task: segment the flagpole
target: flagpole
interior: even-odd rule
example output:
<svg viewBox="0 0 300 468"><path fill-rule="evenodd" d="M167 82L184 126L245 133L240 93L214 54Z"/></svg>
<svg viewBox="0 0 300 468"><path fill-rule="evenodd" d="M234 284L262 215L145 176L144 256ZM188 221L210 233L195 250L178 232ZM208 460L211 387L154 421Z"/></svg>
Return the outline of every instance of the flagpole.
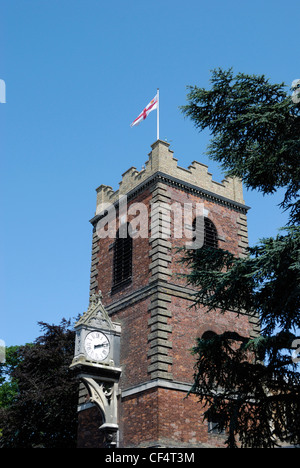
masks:
<svg viewBox="0 0 300 468"><path fill-rule="evenodd" d="M159 140L159 88L157 88L157 100L158 104L157 109L157 140Z"/></svg>

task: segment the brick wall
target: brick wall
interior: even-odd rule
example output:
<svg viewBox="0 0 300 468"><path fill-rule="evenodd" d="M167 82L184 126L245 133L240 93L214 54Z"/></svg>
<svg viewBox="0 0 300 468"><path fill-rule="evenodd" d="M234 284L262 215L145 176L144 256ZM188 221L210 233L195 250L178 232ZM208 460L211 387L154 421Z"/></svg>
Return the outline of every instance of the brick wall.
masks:
<svg viewBox="0 0 300 468"><path fill-rule="evenodd" d="M148 310L149 299L145 299L123 309L114 316L120 322L122 327L121 342L121 359L122 371L120 383L121 388L128 388L148 380L149 376L147 370L148 362L147 358L148 344L148 319L149 315Z"/></svg>
<svg viewBox="0 0 300 468"><path fill-rule="evenodd" d="M203 423L203 415L204 409L195 396L191 395L186 399L186 393L179 391L161 388L157 388L139 394L132 397L125 398L122 403L122 408L120 412L120 434L122 434L120 441L120 447L153 447L157 446L166 447L224 447L225 436L209 433L207 423Z"/></svg>
<svg viewBox="0 0 300 468"><path fill-rule="evenodd" d="M104 442L104 438L103 433L100 432L99 429L103 422L102 416L99 410L95 407L91 407L78 413L78 429L77 448L99 448L103 447Z"/></svg>
<svg viewBox="0 0 300 468"><path fill-rule="evenodd" d="M108 307L111 303L115 303L123 297L147 285L149 280L149 266L150 262L149 253L149 240L148 235L146 238L138 237L133 241L133 273L132 282L123 288L111 295L113 283L113 271L114 243L115 239L109 237L105 238L100 238L97 234L97 222L94 228L93 238L92 259L92 275L93 273L90 292L91 294L101 289L103 296L103 304ZM145 190L143 193L139 194L132 200L128 202L128 209L130 213L130 207L135 203L143 203L150 212L151 191ZM128 223L136 216L132 214L128 216ZM119 226L119 214L117 209L117 226Z"/></svg>
<svg viewBox="0 0 300 468"><path fill-rule="evenodd" d="M216 311L208 313L205 307L195 309L194 307L190 308L191 302L181 297L173 297L171 306L172 312L172 317L169 322L172 327L172 347L170 351L170 355L172 359L172 373L175 381L186 382L192 382L195 361L195 357L191 354L191 350L196 344L196 339L201 336L207 331L212 331L219 334L229 330L234 330L244 336L249 336L252 330L252 326L250 324L247 316L240 315L238 318L236 314L229 312L223 314Z"/></svg>

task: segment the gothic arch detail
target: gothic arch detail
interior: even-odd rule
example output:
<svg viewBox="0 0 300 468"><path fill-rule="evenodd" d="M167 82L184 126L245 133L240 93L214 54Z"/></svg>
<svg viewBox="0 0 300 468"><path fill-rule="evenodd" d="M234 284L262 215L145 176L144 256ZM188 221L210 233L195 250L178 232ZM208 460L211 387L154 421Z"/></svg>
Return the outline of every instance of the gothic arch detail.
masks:
<svg viewBox="0 0 300 468"><path fill-rule="evenodd" d="M109 447L117 446L116 435L118 430L117 411L117 391L118 385L114 382L97 381L96 379L86 376L82 376L81 378L88 390L90 397L90 402L95 404L100 411L103 417L103 423L99 429L104 432L106 441L106 446Z"/></svg>

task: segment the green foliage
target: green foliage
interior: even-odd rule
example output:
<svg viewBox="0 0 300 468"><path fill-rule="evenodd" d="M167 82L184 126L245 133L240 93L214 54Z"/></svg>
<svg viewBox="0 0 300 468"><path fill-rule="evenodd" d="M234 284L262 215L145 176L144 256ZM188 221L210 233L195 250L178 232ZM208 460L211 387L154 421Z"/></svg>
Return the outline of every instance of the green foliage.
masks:
<svg viewBox="0 0 300 468"><path fill-rule="evenodd" d="M240 74L234 77L232 71L215 70L212 75L212 90L190 87L188 98L189 104L181 108L200 130L209 128L213 137L208 153L213 159L221 163L228 175L240 177L247 187L260 190L263 194L275 192L279 188L285 188L285 195L280 207L290 211L290 224L274 238L262 239L256 246L249 248L246 258L238 258L226 250L203 247L196 251L184 251L183 262L190 266L190 273L186 276L188 284L196 289L194 306L205 305L209 313L215 310L260 317L261 335L255 338L246 337L229 330L222 334L199 338L193 351L196 359L193 390L208 407L205 417L218 422L219 429L228 432L227 447L236 447L238 438L243 447L272 447L281 442L300 444L300 378L299 367L293 358L292 349L300 329L300 262L299 193L300 107L292 102L282 83L273 85L263 76L252 76Z"/></svg>
<svg viewBox="0 0 300 468"><path fill-rule="evenodd" d="M19 346L13 346L6 348L6 358L4 363L0 363L0 408L4 408L9 407L12 403L17 393L18 388L16 380L15 380L10 377L14 369L16 368L20 361Z"/></svg>
<svg viewBox="0 0 300 468"><path fill-rule="evenodd" d="M183 113L192 120L194 124L200 131L206 128L210 130L212 137L208 150L208 155L214 160L219 162L226 173L230 176L236 176L242 179L246 187L260 190L264 193L273 193L279 188L283 187L287 190L281 207L292 209L292 220L299 220L299 206L298 195L300 180L299 154L300 150L300 106L293 103L291 96L287 93L285 84L272 84L264 76L248 75L240 73L234 76L232 69L225 71L219 69L213 71L211 81L213 87L209 90L195 86L188 87L189 91L187 98L189 102L186 106L182 106Z"/></svg>
<svg viewBox="0 0 300 468"><path fill-rule="evenodd" d="M3 394L7 388L7 383L11 384L11 397L2 398L0 411L2 434L0 441L0 448L32 448L36 447L53 448L76 448L77 410L78 382L69 367L72 360L74 347L74 333L70 328L70 322L63 319L59 326L40 323L44 333L31 345L16 347L11 351L6 368L6 380L2 381L1 390Z"/></svg>
<svg viewBox="0 0 300 468"><path fill-rule="evenodd" d="M245 310L252 315L259 314L262 331L269 334L279 328L283 331L300 328L300 317L298 313L300 304L300 265L299 261L300 243L300 228L295 226L286 228L287 235L279 235L275 238L264 239L256 246L249 249L249 255L245 258L238 258L228 251L206 247L195 251L187 251L185 255L185 262L189 265L191 272L187 277L187 282L198 289L195 295L195 304L206 304L210 310L220 309L223 313L227 310L234 310L238 313Z"/></svg>
<svg viewBox="0 0 300 468"><path fill-rule="evenodd" d="M197 289L195 296L195 306L206 305L209 311L219 310L223 313L231 309L238 314L248 313L252 317L259 313L262 330L260 337L253 339L229 331L206 339L199 339L193 353L198 356L195 368L195 381L192 391L198 394L201 401L211 403L205 417L221 420L220 430L226 429L230 432L227 441L230 447L235 446L237 434L244 446L253 446L271 447L279 440L283 441L288 438L295 443L300 443L299 415L300 411L300 379L299 370L292 359L292 346L297 337L291 330L299 330L300 324L299 306L300 270L298 261L300 244L299 228L288 228L288 235L262 241L257 247L250 249L250 255L244 259L234 257L230 252L204 247L195 252L187 251L185 255L185 261L191 268L191 274L187 276L188 283Z"/></svg>
<svg viewBox="0 0 300 468"><path fill-rule="evenodd" d="M235 448L237 444L237 435L243 447L260 448L273 448L279 441L299 444L299 434L300 430L299 417L300 406L299 397L299 374L293 369L289 369L287 365L291 361L283 356L281 360L273 356L268 365L264 365L260 359L267 349L274 350L272 340L264 337L254 340L250 340L229 331L208 340L199 340L194 349L194 353L198 358L196 366L195 381L191 391L197 394L200 400L208 406L205 417L218 422L220 430L226 429L228 436L226 443L231 448ZM289 336L280 336L281 348L289 347L291 342ZM278 335L272 338L278 348Z"/></svg>

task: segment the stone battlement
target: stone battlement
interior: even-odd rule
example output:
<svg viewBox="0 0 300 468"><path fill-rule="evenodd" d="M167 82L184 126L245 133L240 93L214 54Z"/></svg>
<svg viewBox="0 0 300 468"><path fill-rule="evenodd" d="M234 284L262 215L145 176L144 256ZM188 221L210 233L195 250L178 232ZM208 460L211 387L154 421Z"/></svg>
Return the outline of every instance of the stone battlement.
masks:
<svg viewBox="0 0 300 468"><path fill-rule="evenodd" d="M186 183L241 204L244 204L243 195L242 184L240 180L236 178L231 178L225 179L220 183L212 180L212 174L208 172L208 166L195 161L186 169L178 166L177 159L173 157L173 152L169 148L169 143L158 139L152 146L152 150L149 154L149 158L143 169L139 171L134 167L129 168L122 176L122 180L119 184L119 189L115 191L109 186L105 185L101 185L96 189L97 193L97 206L96 213L102 211L101 206L108 203L113 204L123 195L127 194L156 173L161 173Z"/></svg>

